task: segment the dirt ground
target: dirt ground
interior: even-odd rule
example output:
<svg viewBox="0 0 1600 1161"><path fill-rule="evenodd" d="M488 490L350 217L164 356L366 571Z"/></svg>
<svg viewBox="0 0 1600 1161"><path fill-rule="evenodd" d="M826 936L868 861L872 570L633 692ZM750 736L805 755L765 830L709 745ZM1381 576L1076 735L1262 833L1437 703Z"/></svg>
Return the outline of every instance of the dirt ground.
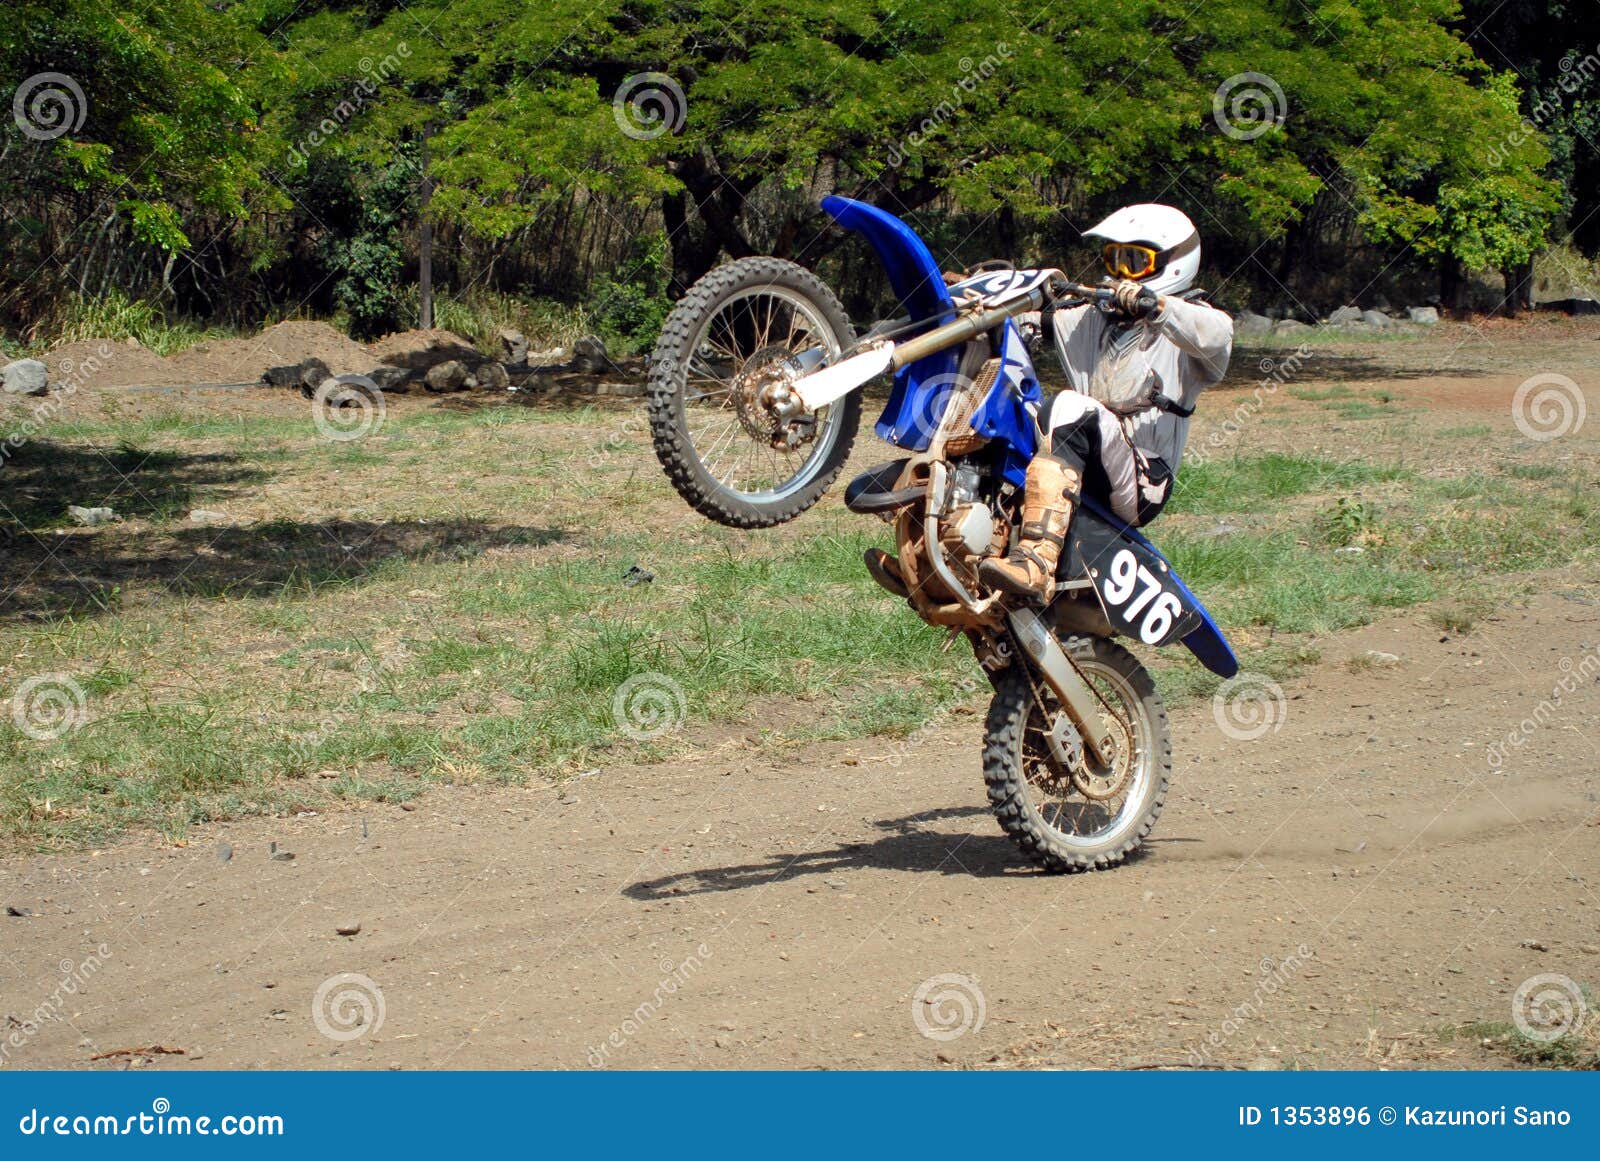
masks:
<svg viewBox="0 0 1600 1161"><path fill-rule="evenodd" d="M8 920L0 992L19 1018L92 948L108 949L83 990L14 1057L21 1066L87 1067L96 1053L161 1045L186 1054L154 1057L149 1067L911 1067L961 1065L1467 1066L1502 1062L1438 1029L1509 1017L1512 991L1535 973L1600 978L1600 791L1594 763L1600 692L1592 677L1497 770L1485 752L1545 697L1577 648L1600 649L1600 605L1593 596L1559 591L1457 640L1408 616L1346 635L1315 673L1291 686L1280 728L1252 741L1228 738L1203 703L1177 713L1175 789L1147 854L1113 873L1051 878L1028 870L987 814L975 768L979 721L964 716L910 743L825 744L783 763L751 763L737 741L690 764L603 769L563 790L435 791L415 806L206 827L183 850L139 841L85 856L13 859L0 872L0 897L36 914ZM311 1014L319 985L345 971L383 1005L381 1026L346 1044L320 1034ZM948 1042L920 1034L912 1001L923 982L950 972L983 1024ZM1374 648L1400 656L1400 665L1352 672L1342 662Z"/></svg>
<svg viewBox="0 0 1600 1161"><path fill-rule="evenodd" d="M1518 986L1544 973L1600 984L1600 578L1574 569L1541 577L1538 597L1502 608L1464 633L1439 628L1421 608L1324 641L1320 662L1286 684L1273 724L1251 739L1224 730L1209 699L1174 711L1174 789L1146 852L1114 872L1057 878L1033 872L987 814L978 767L979 701L910 739L825 743L775 755L735 733L690 760L645 766L608 765L554 787L435 789L413 803L197 827L182 847L139 835L101 851L0 860L0 987L0 1057L8 1067L128 1068L919 1067L1492 1067L1512 1063L1482 1036L1449 1030L1510 1021ZM1561 367L1581 380L1596 422L1595 335L1551 322L1532 347L1461 331L1460 353L1383 351L1384 379L1363 377L1359 352L1299 380L1392 387L1409 404L1510 429L1511 394L1530 373ZM1333 426L1325 442L1360 447L1362 428Z"/></svg>

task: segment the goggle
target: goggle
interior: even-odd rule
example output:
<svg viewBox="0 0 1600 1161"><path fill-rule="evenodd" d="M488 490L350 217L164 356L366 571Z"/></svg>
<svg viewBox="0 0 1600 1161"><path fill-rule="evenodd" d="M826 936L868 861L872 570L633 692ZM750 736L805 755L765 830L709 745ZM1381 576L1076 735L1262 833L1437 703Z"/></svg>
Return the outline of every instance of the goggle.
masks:
<svg viewBox="0 0 1600 1161"><path fill-rule="evenodd" d="M1153 248L1137 244L1111 243L1103 247L1103 262L1108 273L1128 279L1138 279L1155 273L1160 252Z"/></svg>

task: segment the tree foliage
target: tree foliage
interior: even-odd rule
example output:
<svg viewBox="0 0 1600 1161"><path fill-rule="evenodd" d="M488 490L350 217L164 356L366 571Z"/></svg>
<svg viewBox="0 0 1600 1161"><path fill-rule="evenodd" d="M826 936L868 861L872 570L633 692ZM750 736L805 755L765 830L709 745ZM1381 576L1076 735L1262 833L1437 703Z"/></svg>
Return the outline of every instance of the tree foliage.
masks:
<svg viewBox="0 0 1600 1161"><path fill-rule="evenodd" d="M1068 242L1090 216L1119 201L1159 199L1185 205L1253 281L1282 282L1329 240L1386 246L1405 264L1518 265L1542 245L1553 221L1594 195L1576 187L1582 165L1570 145L1594 106L1564 94L1559 123L1530 123L1528 102L1550 85L1550 49L1505 31L1505 52L1456 0L1059 0L1043 7L985 0L808 0L784 6L681 0L255 0L211 7L198 0L26 0L0 37L6 81L46 70L71 74L87 91L91 115L82 128L40 145L6 130L4 195L35 232L34 251L91 221L113 220L149 270L188 260L206 306L232 278L237 300L342 308L365 330L392 324L401 312L386 296L413 274L417 201L396 187L416 178L425 133L446 281L517 284L578 299L602 271L610 288L657 277L640 232L661 231L677 288L724 256L766 251L819 262L840 242L815 207L820 195L837 191L920 216L933 235L953 215L990 245L1014 245L1022 234ZM1549 20L1568 0L1509 0L1509 7ZM138 285L127 269L107 266L109 280Z"/></svg>

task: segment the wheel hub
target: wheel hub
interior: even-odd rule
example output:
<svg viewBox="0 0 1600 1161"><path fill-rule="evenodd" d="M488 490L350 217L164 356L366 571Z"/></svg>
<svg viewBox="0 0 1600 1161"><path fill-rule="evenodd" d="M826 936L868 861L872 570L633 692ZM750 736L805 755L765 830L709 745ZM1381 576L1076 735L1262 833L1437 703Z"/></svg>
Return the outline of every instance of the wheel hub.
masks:
<svg viewBox="0 0 1600 1161"><path fill-rule="evenodd" d="M794 378L793 352L783 345L771 345L755 351L746 362L746 368L737 377L732 395L739 424L748 435L778 450L793 451L816 438L817 424L815 415L805 414L783 419L778 409L790 400L789 388Z"/></svg>

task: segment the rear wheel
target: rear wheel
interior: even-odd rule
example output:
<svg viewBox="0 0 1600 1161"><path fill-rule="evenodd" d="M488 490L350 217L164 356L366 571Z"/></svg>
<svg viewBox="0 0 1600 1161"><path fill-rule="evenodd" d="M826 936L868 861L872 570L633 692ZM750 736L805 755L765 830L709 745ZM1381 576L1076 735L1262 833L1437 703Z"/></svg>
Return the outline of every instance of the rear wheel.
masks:
<svg viewBox="0 0 1600 1161"><path fill-rule="evenodd" d="M1115 743L1114 761L1105 764L1090 756L1052 691L1019 661L1000 676L987 718L983 767L990 803L1003 829L1032 860L1053 872L1099 869L1119 864L1145 840L1160 813L1170 781L1171 747L1167 713L1151 678L1134 656L1111 640L1087 636L1069 641L1066 647L1100 702L1101 716Z"/></svg>
<svg viewBox="0 0 1600 1161"><path fill-rule="evenodd" d="M850 451L859 423L859 394L781 424L756 397L761 372L794 357L834 357L854 342L849 317L829 288L813 274L788 260L748 257L719 267L696 283L669 316L652 355L648 402L655 451L678 492L700 513L733 527L764 527L791 520L813 506L836 477Z"/></svg>

